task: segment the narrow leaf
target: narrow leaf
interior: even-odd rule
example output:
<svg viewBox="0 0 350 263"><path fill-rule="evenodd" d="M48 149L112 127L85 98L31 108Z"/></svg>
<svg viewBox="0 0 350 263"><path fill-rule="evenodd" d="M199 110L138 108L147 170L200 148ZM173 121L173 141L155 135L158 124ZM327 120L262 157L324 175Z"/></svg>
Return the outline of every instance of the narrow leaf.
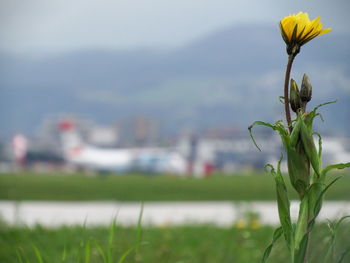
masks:
<svg viewBox="0 0 350 263"><path fill-rule="evenodd" d="M321 135L317 132L314 132L312 133L318 137L318 155L320 163L320 169L322 166L322 139Z"/></svg>
<svg viewBox="0 0 350 263"><path fill-rule="evenodd" d="M294 246L294 232L291 220L290 213L290 204L289 200L286 186L282 175L280 167L282 158L282 154L281 157L278 162L277 169L277 173L275 177L277 199L279 216L280 220L283 230L285 238L288 248L289 248L291 252Z"/></svg>
<svg viewBox="0 0 350 263"><path fill-rule="evenodd" d="M42 256L39 249L33 244L32 245L32 246L34 250L38 263L42 263L44 262L42 258Z"/></svg>
<svg viewBox="0 0 350 263"><path fill-rule="evenodd" d="M264 263L265 263L268 258L275 243L280 237L283 233L283 231L282 227L278 227L274 232L273 234L273 238L271 244L266 248L261 262Z"/></svg>
<svg viewBox="0 0 350 263"><path fill-rule="evenodd" d="M299 263L305 262L305 258L307 250L309 237L309 233L306 233L303 237L299 245L299 246L296 251L294 259L295 261L293 262L301 262Z"/></svg>
<svg viewBox="0 0 350 263"><path fill-rule="evenodd" d="M107 263L107 259L106 255L103 250L101 246L100 246L96 240L95 241L95 245L97 248L100 254L103 259L103 262L106 263Z"/></svg>
<svg viewBox="0 0 350 263"><path fill-rule="evenodd" d="M335 226L335 231L337 231L342 222L346 219L350 218L350 215L346 215L348 216L343 216L343 217L339 219Z"/></svg>
<svg viewBox="0 0 350 263"><path fill-rule="evenodd" d="M336 262L338 263L342 263L345 257L350 251L350 246L342 252L338 261Z"/></svg>
<svg viewBox="0 0 350 263"><path fill-rule="evenodd" d="M265 126L270 128L276 131L278 131L282 139L284 145L287 141L288 133L284 127L282 127L280 122L277 122L275 125L268 123L260 121L255 121L253 124L248 127L249 133L252 140L254 144L257 148L260 152L261 151L260 147L257 144L252 134L252 128L256 125Z"/></svg>
<svg viewBox="0 0 350 263"><path fill-rule="evenodd" d="M130 248L126 251L125 251L118 261L118 263L123 263L126 258L134 249L135 248Z"/></svg>
<svg viewBox="0 0 350 263"><path fill-rule="evenodd" d="M67 256L66 245L64 245L64 247L62 255L62 261L64 262L65 261Z"/></svg>
<svg viewBox="0 0 350 263"><path fill-rule="evenodd" d="M322 205L323 197L326 192L330 187L331 186L342 177L338 177L335 179L330 183L326 186L320 194L317 201L316 202L314 208L314 214L313 218L310 219L308 226L309 232L312 229L316 219L321 209Z"/></svg>
<svg viewBox="0 0 350 263"><path fill-rule="evenodd" d="M141 207L141 209L138 220L136 236L136 253L139 253L141 243L142 239L142 233L143 235L142 228L142 220L144 205L142 202Z"/></svg>
<svg viewBox="0 0 350 263"><path fill-rule="evenodd" d="M90 249L91 251L90 246L90 241L88 240L85 244L85 263L90 263L90 254L91 256Z"/></svg>
<svg viewBox="0 0 350 263"><path fill-rule="evenodd" d="M296 249L300 249L300 245L301 245L304 238L305 234L307 234L308 228L308 221L309 203L309 199L308 194L306 194L300 204L300 206L298 218L295 231L295 245Z"/></svg>
<svg viewBox="0 0 350 263"><path fill-rule="evenodd" d="M323 169L322 174L322 176L326 176L326 174L330 171L334 169L342 169L349 168L350 166L350 162L346 163L342 163L330 165Z"/></svg>
<svg viewBox="0 0 350 263"><path fill-rule="evenodd" d="M16 252L17 258L19 263L24 263L21 255L19 250L17 248Z"/></svg>

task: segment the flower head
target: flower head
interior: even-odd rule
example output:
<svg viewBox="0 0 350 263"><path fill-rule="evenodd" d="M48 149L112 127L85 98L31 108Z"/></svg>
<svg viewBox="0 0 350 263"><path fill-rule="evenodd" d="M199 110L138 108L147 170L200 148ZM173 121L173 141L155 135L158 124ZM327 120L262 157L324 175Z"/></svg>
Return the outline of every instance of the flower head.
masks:
<svg viewBox="0 0 350 263"><path fill-rule="evenodd" d="M329 28L323 29L320 21L320 17L315 18L314 20L310 20L307 13L300 12L297 14L293 14L283 18L280 22L280 26L281 34L287 46L287 52L290 56L292 54L296 55L300 51L300 47L314 38L320 35L330 32L332 30Z"/></svg>

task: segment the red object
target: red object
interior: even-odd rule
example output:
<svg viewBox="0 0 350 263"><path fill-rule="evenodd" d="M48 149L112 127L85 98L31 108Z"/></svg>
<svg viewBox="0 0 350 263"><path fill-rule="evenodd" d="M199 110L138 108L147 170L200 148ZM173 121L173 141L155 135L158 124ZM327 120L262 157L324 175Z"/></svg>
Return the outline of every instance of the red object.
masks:
<svg viewBox="0 0 350 263"><path fill-rule="evenodd" d="M70 155L76 157L80 155L81 155L82 152L84 148L80 146L75 146L77 147L73 147L70 151Z"/></svg>
<svg viewBox="0 0 350 263"><path fill-rule="evenodd" d="M74 127L74 125L72 121L65 120L67 121L63 121L59 123L59 129L62 131L69 131L73 129Z"/></svg>
<svg viewBox="0 0 350 263"><path fill-rule="evenodd" d="M214 168L212 164L208 163L205 163L204 166L204 175L205 177L210 176L213 172Z"/></svg>

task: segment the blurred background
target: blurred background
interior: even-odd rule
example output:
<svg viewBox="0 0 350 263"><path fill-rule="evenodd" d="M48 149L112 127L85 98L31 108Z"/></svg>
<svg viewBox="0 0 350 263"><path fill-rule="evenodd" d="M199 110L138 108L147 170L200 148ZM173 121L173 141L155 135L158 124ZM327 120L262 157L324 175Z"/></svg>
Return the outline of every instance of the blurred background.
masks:
<svg viewBox="0 0 350 263"><path fill-rule="evenodd" d="M284 119L283 106L279 100L282 93L287 56L278 23L284 16L301 11L309 13L311 19L320 16L325 28L333 28L330 34L320 36L303 46L295 61L292 76L300 85L303 74L307 73L313 85L313 98L308 109L332 99L338 102L319 109L325 121L316 120L316 130L323 134L324 164L350 161L350 2L346 0L331 1L323 0L266 1L252 0L61 0L57 1L37 0L0 0L0 262L89 262L109 262L116 262L112 258L127 262L258 262L270 240L278 218L273 178L263 173L265 163L276 164L283 150L278 135L266 128L255 128L254 135L263 152L255 148L246 128L256 120L271 122ZM330 189L320 217L320 222L350 214L350 177L347 169L344 177ZM313 237L317 241L309 248L315 262L320 262L330 242L327 225L321 224ZM350 243L350 227L347 223L339 232L335 253ZM272 254L272 262L288 262L287 255L282 244ZM298 202L292 200L291 213L294 220L298 213ZM140 246L142 232L137 226L141 215L145 242ZM299 199L286 179L291 199ZM118 225L118 235L114 235L115 223L105 226L116 221ZM286 164L282 161L282 169L286 172Z"/></svg>
<svg viewBox="0 0 350 263"><path fill-rule="evenodd" d="M330 153L325 162L349 160L350 96L349 3L345 1L295 1L291 2L265 1L209 1L185 0L167 2L159 0L143 1L79 1L24 1L1 1L0 48L0 113L1 171L13 170L16 160L28 168L59 169L68 163L94 170L114 170L98 164L87 165L89 158L77 161L68 152L82 144L115 149L149 148L166 149L158 153L144 151L142 156L138 153L129 158L128 168L135 169L135 163L143 162L150 171L159 159L178 163L174 169L200 174L210 171L230 172L259 169L267 162L274 162L282 150L277 145L278 137L266 129L257 129L256 134L270 147L264 147L264 155L256 151L249 139L247 128L254 120L274 121L283 118L283 107L278 98L282 93L283 80L286 61L285 45L280 36L278 22L283 16L301 11L309 12L311 20L320 14L325 26L333 29L330 34L321 36L304 46L294 65L292 77L300 83L304 72L308 73L314 88L312 106L338 98L338 102L321 110L326 123L317 122L318 130L325 135L325 146ZM80 141L64 143L57 124L68 119L74 124L75 135ZM177 156L169 156L169 151L179 152Z"/></svg>

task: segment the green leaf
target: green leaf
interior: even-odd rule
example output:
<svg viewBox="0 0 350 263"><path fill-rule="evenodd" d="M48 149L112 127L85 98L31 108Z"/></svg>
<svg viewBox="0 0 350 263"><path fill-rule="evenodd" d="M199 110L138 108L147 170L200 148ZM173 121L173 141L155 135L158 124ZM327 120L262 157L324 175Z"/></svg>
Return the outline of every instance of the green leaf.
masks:
<svg viewBox="0 0 350 263"><path fill-rule="evenodd" d="M307 193L302 200L300 204L300 206L298 218L295 230L295 246L296 250L299 250L305 235L308 231L308 222L309 202L309 197Z"/></svg>
<svg viewBox="0 0 350 263"><path fill-rule="evenodd" d="M65 246L64 244L64 249L62 255L62 261L64 262L66 260L67 256L66 244Z"/></svg>
<svg viewBox="0 0 350 263"><path fill-rule="evenodd" d="M269 256L273 247L276 242L280 237L283 233L283 231L282 227L278 227L274 232L273 234L273 238L271 244L265 249L261 263L265 263Z"/></svg>
<svg viewBox="0 0 350 263"><path fill-rule="evenodd" d="M314 108L313 112L316 112L319 108L324 106L327 105L332 104L337 102L337 100L332 100L334 101L330 101L323 103L322 103L318 105Z"/></svg>
<svg viewBox="0 0 350 263"><path fill-rule="evenodd" d="M260 147L257 144L252 134L252 128L256 125L265 126L271 128L276 131L278 131L281 137L282 141L284 145L288 143L289 141L288 132L280 121L276 122L274 125L272 124L260 121L255 121L253 124L248 127L249 133L252 140L254 144L257 148L260 152L261 151Z"/></svg>
<svg viewBox="0 0 350 263"><path fill-rule="evenodd" d="M19 263L24 263L20 252L17 248L16 252L17 258Z"/></svg>
<svg viewBox="0 0 350 263"><path fill-rule="evenodd" d="M277 173L275 177L276 188L278 208L279 216L282 227L287 245L291 252L292 252L294 245L294 231L290 215L290 203L287 190L280 167L281 161L283 156L281 154L281 157L278 162L277 169Z"/></svg>
<svg viewBox="0 0 350 263"><path fill-rule="evenodd" d="M112 263L113 262L112 245L113 247L114 238L116 230L116 219L117 215L116 214L112 220L109 231L108 247L107 250L107 261L108 263Z"/></svg>
<svg viewBox="0 0 350 263"><path fill-rule="evenodd" d="M308 215L309 219L316 217L319 211L315 210L315 208L317 208L321 209L322 201L322 197L321 197L323 189L324 191L325 186L323 183L313 183L310 188L308 192L308 196L309 200L308 199L309 205L309 210ZM321 203L320 201L321 199Z"/></svg>
<svg viewBox="0 0 350 263"><path fill-rule="evenodd" d="M317 217L321 209L323 200L323 197L326 192L330 187L331 186L342 177L338 177L335 179L324 188L320 194L313 208L314 209L313 216L309 221L308 227L308 231L311 231L315 223Z"/></svg>
<svg viewBox="0 0 350 263"><path fill-rule="evenodd" d="M310 129L311 131L312 127L314 118L319 115L317 112L318 109L323 106L337 102L337 100L333 100L335 101L331 101L323 103L322 103L317 106L309 113L305 116L305 123L309 130ZM321 120L323 119L321 115Z"/></svg>
<svg viewBox="0 0 350 263"><path fill-rule="evenodd" d="M320 169L322 166L322 139L321 135L317 132L313 132L313 135L316 135L318 138L318 154L320 165Z"/></svg>
<svg viewBox="0 0 350 263"><path fill-rule="evenodd" d="M350 215L346 216L344 216L334 223L331 221L328 222L328 226L331 233L331 239L329 243L328 241L328 247L326 255L324 259L324 262L334 262L334 254L336 239L337 233L341 224L345 219L350 218Z"/></svg>
<svg viewBox="0 0 350 263"><path fill-rule="evenodd" d="M38 263L42 263L44 262L42 258L42 256L39 249L33 244L32 245L32 246L34 250Z"/></svg>
<svg viewBox="0 0 350 263"><path fill-rule="evenodd" d="M298 248L296 249L294 259L295 261L293 262L301 263L305 262L305 258L307 250L309 237L309 233L306 233L303 237L300 243Z"/></svg>
<svg viewBox="0 0 350 263"><path fill-rule="evenodd" d="M270 172L273 176L275 181L276 189L277 201L279 217L283 230L285 239L287 243L288 248L292 251L294 244L294 231L290 215L290 203L288 197L287 189L280 168L281 161L283 156L281 154L281 158L278 162L277 170L277 174L274 168L271 164L266 164L264 168L270 168Z"/></svg>
<svg viewBox="0 0 350 263"><path fill-rule="evenodd" d="M107 259L106 255L103 250L101 246L100 246L96 240L94 240L95 245L97 248L100 254L103 259L103 262L106 263L108 262Z"/></svg>
<svg viewBox="0 0 350 263"><path fill-rule="evenodd" d="M91 256L90 250L91 252L90 245L90 241L88 240L85 244L85 263L90 263L90 254Z"/></svg>
<svg viewBox="0 0 350 263"><path fill-rule="evenodd" d="M139 252L142 240L142 233L143 235L142 226L142 219L144 207L144 205L142 202L141 207L140 214L139 214L137 227L136 236L136 253L138 254Z"/></svg>
<svg viewBox="0 0 350 263"><path fill-rule="evenodd" d="M325 177L328 172L334 169L342 169L349 168L350 166L350 162L346 163L342 163L330 165L323 169L322 174L323 177Z"/></svg>
<svg viewBox="0 0 350 263"><path fill-rule="evenodd" d="M284 104L284 96L279 96L279 99L280 103Z"/></svg>
<svg viewBox="0 0 350 263"><path fill-rule="evenodd" d="M129 248L129 249L125 251L118 261L118 263L123 263L126 258L134 249L135 248Z"/></svg>
<svg viewBox="0 0 350 263"><path fill-rule="evenodd" d="M350 218L350 215L346 215L348 216L343 216L342 218L338 220L335 226L335 230L336 232L339 228L342 222L346 219Z"/></svg>
<svg viewBox="0 0 350 263"><path fill-rule="evenodd" d="M342 263L345 257L350 251L350 246L342 252L340 258L339 256L339 261L338 259L337 263Z"/></svg>

